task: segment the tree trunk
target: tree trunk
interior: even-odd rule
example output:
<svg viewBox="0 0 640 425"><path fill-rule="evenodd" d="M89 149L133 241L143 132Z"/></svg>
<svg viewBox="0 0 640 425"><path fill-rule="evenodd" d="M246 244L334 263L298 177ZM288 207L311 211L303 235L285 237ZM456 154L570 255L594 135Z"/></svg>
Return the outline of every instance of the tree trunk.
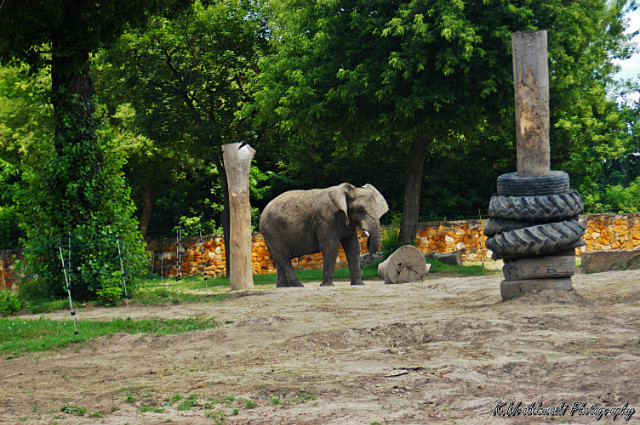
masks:
<svg viewBox="0 0 640 425"><path fill-rule="evenodd" d="M151 186L148 180L143 181L142 196L142 212L140 220L140 231L143 237L145 237L147 233L151 215L152 210L151 191Z"/></svg>
<svg viewBox="0 0 640 425"><path fill-rule="evenodd" d="M89 180L88 176L97 176L96 181L101 181L103 158L98 142L94 118L94 98L95 90L89 73L89 50L79 34L86 33L77 29L87 28L77 5L66 2L62 10L63 24L58 32L52 34L52 57L51 68L52 86L51 101L53 106L55 127L54 136L54 145L58 170L52 190L56 192L54 196L67 201L70 219L59 226L72 228L90 218L85 215L95 208L92 197L79 182L83 183Z"/></svg>
<svg viewBox="0 0 640 425"><path fill-rule="evenodd" d="M230 217L229 213L230 209L229 190L226 170L223 163L218 156L215 156L213 160L219 171L219 176L221 184L221 188L223 193L223 209L221 219L223 231L224 247L230 247ZM230 276L230 256L229 249L225 249L225 262L226 276Z"/></svg>
<svg viewBox="0 0 640 425"><path fill-rule="evenodd" d="M400 234L400 242L403 244L410 244L415 239L419 220L420 202L421 191L423 176L423 170L426 157L431 140L419 137L417 137L413 142L409 159L408 168L408 172L405 185L403 211Z"/></svg>
<svg viewBox="0 0 640 425"><path fill-rule="evenodd" d="M227 250L230 254L230 283L232 289L246 289L253 288L253 283L251 261L251 211L249 195L249 174L251 161L256 151L248 145L243 146L239 143L222 145L222 148L229 190L230 242Z"/></svg>
<svg viewBox="0 0 640 425"><path fill-rule="evenodd" d="M86 33L86 25L81 16L80 7L72 2L65 2L63 8L63 24L60 31L52 34L52 61L51 65L52 87L52 102L54 110L55 128L55 142L56 152L60 154L66 143L78 143L87 138L93 140L97 138L93 117L95 109L93 99L95 91L89 72L89 49L82 47L87 45L78 34ZM85 31L78 30L85 27Z"/></svg>

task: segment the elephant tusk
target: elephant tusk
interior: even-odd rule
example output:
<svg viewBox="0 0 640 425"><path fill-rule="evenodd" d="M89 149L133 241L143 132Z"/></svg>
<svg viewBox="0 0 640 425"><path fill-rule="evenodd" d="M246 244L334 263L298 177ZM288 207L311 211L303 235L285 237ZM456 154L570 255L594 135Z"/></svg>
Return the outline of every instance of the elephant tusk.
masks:
<svg viewBox="0 0 640 425"><path fill-rule="evenodd" d="M366 237L369 237L370 235L369 231L364 230L364 233Z"/></svg>

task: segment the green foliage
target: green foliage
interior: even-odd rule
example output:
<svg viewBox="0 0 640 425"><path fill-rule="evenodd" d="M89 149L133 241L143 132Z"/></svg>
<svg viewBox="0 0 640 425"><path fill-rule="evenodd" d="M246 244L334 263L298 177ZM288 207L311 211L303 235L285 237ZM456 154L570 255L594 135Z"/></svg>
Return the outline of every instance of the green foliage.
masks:
<svg viewBox="0 0 640 425"><path fill-rule="evenodd" d="M20 311L25 305L23 301L17 296L6 290L2 290L4 291L0 291L0 313L4 316L16 313Z"/></svg>
<svg viewBox="0 0 640 425"><path fill-rule="evenodd" d="M77 343L101 336L118 332L152 334L172 334L188 332L201 329L208 329L216 326L215 320L208 318L172 319L166 320L156 319L142 320L118 319L110 321L99 321L77 320L79 334L74 336L74 327L71 321L57 321L43 318L35 320L13 319L0 319L0 353L4 354L19 355L29 352L50 350L63 348L73 343Z"/></svg>
<svg viewBox="0 0 640 425"><path fill-rule="evenodd" d="M118 304L124 294L124 290L118 282L103 285L101 288L96 290L97 300L99 303L105 306L113 306Z"/></svg>
<svg viewBox="0 0 640 425"><path fill-rule="evenodd" d="M54 155L35 173L30 173L27 179L28 187L18 199L23 215L23 228L27 238L24 266L26 275L35 277L19 289L26 299L44 295L63 295L66 287L63 274L60 270L60 251L57 244L62 243L62 254L70 265L69 277L74 299L94 299L97 289L114 285L114 273L120 269L118 258L118 236L128 281L133 284L146 270L146 253L137 229L137 222L133 217L134 207L129 197L129 190L120 171L123 159L109 148L110 140L99 140L97 145L89 142L69 148L64 155Z"/></svg>
<svg viewBox="0 0 640 425"><path fill-rule="evenodd" d="M68 404L63 406L60 410L65 413L77 416L83 416L89 413L89 410L85 407L73 405L68 405Z"/></svg>
<svg viewBox="0 0 640 425"><path fill-rule="evenodd" d="M294 0L269 1L273 21L272 53L262 61L253 111L259 121L274 125L274 149L285 173L320 187L347 180L357 184L369 181L387 196L392 213L402 209L402 178L416 171L407 167L411 143L423 137L429 145L421 198L423 220L439 217L468 218L484 215L498 175L515 169L511 32L543 29L548 30L552 116L551 153L555 168L569 170L575 186L593 195L600 186L586 187L584 183L606 161L619 154L627 142L623 126L631 121L620 118L616 105L607 100L607 91L612 87L613 57L624 57L634 50L624 32L623 11L633 3L626 1L575 1L547 0L517 4L498 0L478 1L373 1L300 3Z"/></svg>
<svg viewBox="0 0 640 425"><path fill-rule="evenodd" d="M383 255L385 259L395 252L399 248L404 245L400 240L399 229L397 226L383 226L381 246Z"/></svg>
<svg viewBox="0 0 640 425"><path fill-rule="evenodd" d="M142 194L151 195L156 201L145 205L148 210L157 209L159 214L151 216L151 227L173 228L179 219L186 223L198 220L204 232L224 227L224 181L221 144L253 140L254 136L249 120L238 117L237 112L250 97L250 82L256 73L258 59L265 44L261 19L258 13L260 2L241 0L227 0L220 2L193 2L190 8L181 13L153 18L143 30L127 32L118 43L98 58L98 86L107 96L102 96L109 113L135 134L144 138L148 146L130 149L131 167L126 171L138 189L133 192L142 205ZM252 183L260 184L260 174L252 171ZM129 105L125 112L122 105ZM165 215L161 221L157 215Z"/></svg>
<svg viewBox="0 0 640 425"><path fill-rule="evenodd" d="M38 142L43 139L51 139L53 131L52 110L47 90L51 83L50 77L43 71L30 75L26 66L15 63L0 68L0 248L18 248L19 239L25 235L20 229L20 210L14 198L24 189L23 173L41 162L43 158L50 154L50 145Z"/></svg>
<svg viewBox="0 0 640 425"><path fill-rule="evenodd" d="M125 28L146 22L149 14L188 4L182 1L169 2L143 1L86 2L80 7L73 1L52 3L35 0L30 0L21 4L7 3L0 14L0 61L6 62L21 59L28 63L33 71L50 65L51 79L50 101L54 111L53 138L44 138L38 141L46 147L44 158L22 173L26 188L16 195L18 208L22 217L21 222L29 250L25 256L26 272L34 278L32 288L25 288L26 293L60 294L64 285L53 248L71 235L82 245L97 247L79 255L78 266L70 269L77 298L95 297L95 290L109 283L111 272L107 259L114 256L108 247L98 247L100 243L119 234L125 247L125 256L129 272L136 278L144 262L144 249L137 234L129 192L121 173L122 157L106 147L109 139L97 137L94 115L94 90L89 71L89 55L116 39Z"/></svg>
<svg viewBox="0 0 640 425"><path fill-rule="evenodd" d="M115 0L107 2L97 1L86 1L80 8L74 0L64 0L53 3L45 0L25 0L19 3L4 3L0 17L0 61L9 61L19 57L34 68L45 66L51 58L46 54L51 51L45 47L50 43L58 43L60 52L70 56L79 50L94 51L116 39L124 29L141 25L147 20L150 14L164 12L176 12L192 2L184 0L143 0L139 1Z"/></svg>

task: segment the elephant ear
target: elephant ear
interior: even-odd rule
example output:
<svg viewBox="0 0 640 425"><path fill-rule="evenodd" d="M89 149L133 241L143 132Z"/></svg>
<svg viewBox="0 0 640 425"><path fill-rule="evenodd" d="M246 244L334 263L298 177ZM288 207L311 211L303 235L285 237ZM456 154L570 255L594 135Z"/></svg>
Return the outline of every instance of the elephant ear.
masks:
<svg viewBox="0 0 640 425"><path fill-rule="evenodd" d="M363 189L371 191L374 197L375 202L375 206L372 212L378 220L382 215L384 215L389 209L388 204L383 196L373 185L369 184L365 184L362 188Z"/></svg>
<svg viewBox="0 0 640 425"><path fill-rule="evenodd" d="M355 190L355 186L348 183L344 183L340 185L333 187L329 190L329 198L338 209L344 213L345 217L345 224L349 227L348 206L348 199L351 193Z"/></svg>

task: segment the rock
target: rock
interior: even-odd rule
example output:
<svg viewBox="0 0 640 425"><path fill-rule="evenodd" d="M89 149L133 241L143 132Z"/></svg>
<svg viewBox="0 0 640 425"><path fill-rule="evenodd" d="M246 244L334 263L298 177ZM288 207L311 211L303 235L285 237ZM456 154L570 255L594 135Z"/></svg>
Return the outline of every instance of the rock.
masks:
<svg viewBox="0 0 640 425"><path fill-rule="evenodd" d="M428 258L437 260L445 264L456 265L463 266L462 256L460 251L456 251L449 253L439 253L427 254L426 257Z"/></svg>
<svg viewBox="0 0 640 425"><path fill-rule="evenodd" d="M604 251L586 253L582 257L582 265L586 273L590 273L621 269L636 269L640 268L640 250L636 249L634 250Z"/></svg>

